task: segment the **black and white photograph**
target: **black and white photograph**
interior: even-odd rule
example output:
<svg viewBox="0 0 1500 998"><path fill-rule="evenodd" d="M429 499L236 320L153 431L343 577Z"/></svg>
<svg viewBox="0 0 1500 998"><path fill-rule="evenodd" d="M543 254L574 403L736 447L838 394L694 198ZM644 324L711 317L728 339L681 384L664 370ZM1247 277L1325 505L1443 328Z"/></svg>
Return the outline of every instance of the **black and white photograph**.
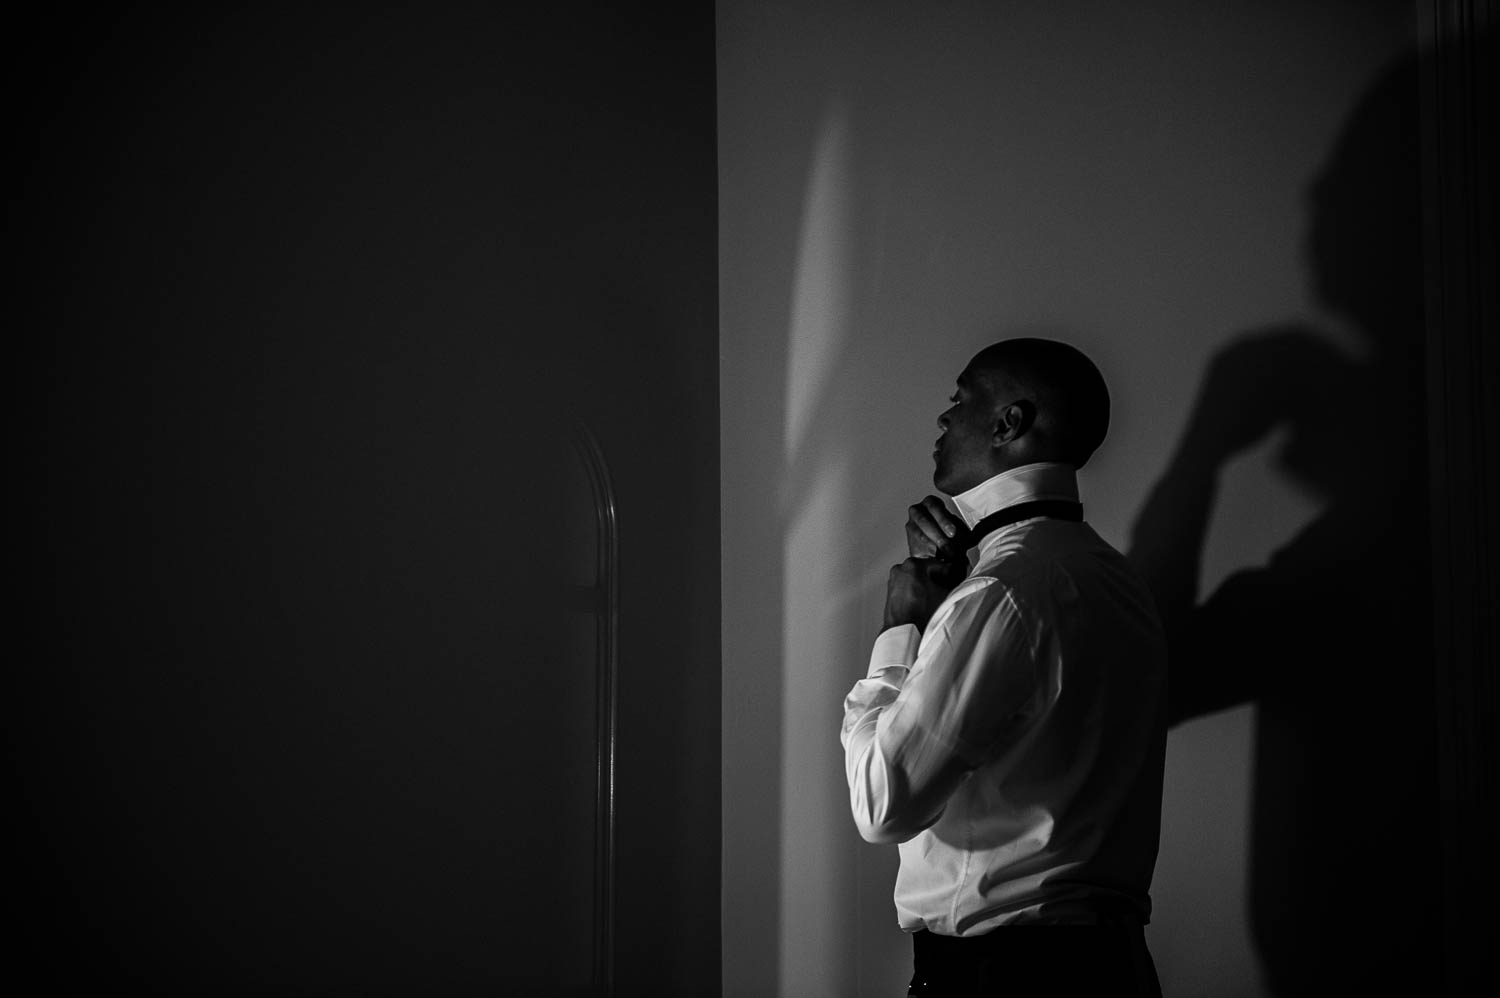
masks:
<svg viewBox="0 0 1500 998"><path fill-rule="evenodd" d="M684 3L226 3L35 8L11 18L12 186L20 558L6 739L14 865L6 895L11 994L357 998L940 998L1473 996L1496 989L1497 675L1500 660L1500 317L1494 0L698 0Z"/></svg>

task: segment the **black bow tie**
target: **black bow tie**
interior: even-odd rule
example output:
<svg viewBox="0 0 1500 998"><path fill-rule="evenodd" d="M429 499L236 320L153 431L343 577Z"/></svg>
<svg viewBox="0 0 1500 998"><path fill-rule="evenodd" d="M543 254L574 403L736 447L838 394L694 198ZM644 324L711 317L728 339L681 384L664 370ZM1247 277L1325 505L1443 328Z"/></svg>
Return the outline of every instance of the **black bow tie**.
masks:
<svg viewBox="0 0 1500 998"><path fill-rule="evenodd" d="M1025 519L1043 517L1080 522L1083 518L1083 508L1080 502L1065 500L1034 500L1007 507L980 520L972 529L966 545L971 548L978 546L987 535L1001 528Z"/></svg>

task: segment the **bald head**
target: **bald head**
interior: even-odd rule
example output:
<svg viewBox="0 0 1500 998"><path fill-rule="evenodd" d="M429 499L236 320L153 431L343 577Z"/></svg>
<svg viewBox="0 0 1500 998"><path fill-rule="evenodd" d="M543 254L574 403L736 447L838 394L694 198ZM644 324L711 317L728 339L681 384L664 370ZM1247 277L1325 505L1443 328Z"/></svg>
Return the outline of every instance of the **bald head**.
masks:
<svg viewBox="0 0 1500 998"><path fill-rule="evenodd" d="M1097 367L1079 349L1059 341L1037 338L1017 338L998 342L977 353L965 371L977 385L982 386L996 406L1016 400L1029 400L1035 408L1029 432L1033 437L1030 446L1040 452L1035 460L1058 460L1081 468L1106 437L1109 422L1110 400L1107 387Z"/></svg>
<svg viewBox="0 0 1500 998"><path fill-rule="evenodd" d="M996 343L977 353L959 377L952 406L938 418L942 433L934 452L934 483L943 491L953 496L999 473L1029 463L1052 461L1082 467L1103 440L1109 423L1109 393L1095 364L1075 348L1062 342L1036 338L1017 338Z"/></svg>

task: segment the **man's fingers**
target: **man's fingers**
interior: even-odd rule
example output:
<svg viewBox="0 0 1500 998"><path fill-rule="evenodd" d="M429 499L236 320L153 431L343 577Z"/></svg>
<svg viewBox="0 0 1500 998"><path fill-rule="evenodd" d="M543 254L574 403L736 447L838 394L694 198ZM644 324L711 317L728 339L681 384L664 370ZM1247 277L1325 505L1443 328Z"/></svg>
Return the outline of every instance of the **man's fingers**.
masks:
<svg viewBox="0 0 1500 998"><path fill-rule="evenodd" d="M941 499L933 495L928 495L921 501L920 505L934 524L946 537L951 538L956 536L961 525L948 511Z"/></svg>
<svg viewBox="0 0 1500 998"><path fill-rule="evenodd" d="M938 555L952 555L952 539L956 532L952 519L936 498L930 496L909 508L906 528L909 551L915 555L927 557ZM938 512L934 513L931 503L936 503Z"/></svg>
<svg viewBox="0 0 1500 998"><path fill-rule="evenodd" d="M914 556L928 558L935 557L939 555L938 541L929 535L914 521L909 519L905 526L909 554Z"/></svg>

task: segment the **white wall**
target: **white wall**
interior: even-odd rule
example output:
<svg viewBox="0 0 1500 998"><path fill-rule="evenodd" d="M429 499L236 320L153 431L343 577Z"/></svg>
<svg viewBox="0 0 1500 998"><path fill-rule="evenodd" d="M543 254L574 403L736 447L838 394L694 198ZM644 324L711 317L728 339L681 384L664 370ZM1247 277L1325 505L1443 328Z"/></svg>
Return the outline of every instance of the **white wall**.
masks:
<svg viewBox="0 0 1500 998"><path fill-rule="evenodd" d="M978 347L1011 334L1049 334L1073 341L1098 362L1115 394L1112 435L1081 478L1090 521L1119 548L1176 442L1210 356L1247 330L1300 321L1351 352L1359 342L1315 301L1303 254L1308 187L1361 91L1414 37L1407 4L1255 2L861 4L719 0L720 306L722 395L724 982L726 995L901 995L911 958L890 902L896 850L862 843L849 820L837 733L842 695L860 675L879 620L886 568L902 556L905 506L931 491L929 449L953 378ZM1171 735L1151 943L1168 995L1261 995L1245 917L1246 828L1252 707L1189 722ZM1317 502L1277 475L1271 442L1229 468L1204 557L1204 591L1237 568L1258 563L1317 514Z"/></svg>

